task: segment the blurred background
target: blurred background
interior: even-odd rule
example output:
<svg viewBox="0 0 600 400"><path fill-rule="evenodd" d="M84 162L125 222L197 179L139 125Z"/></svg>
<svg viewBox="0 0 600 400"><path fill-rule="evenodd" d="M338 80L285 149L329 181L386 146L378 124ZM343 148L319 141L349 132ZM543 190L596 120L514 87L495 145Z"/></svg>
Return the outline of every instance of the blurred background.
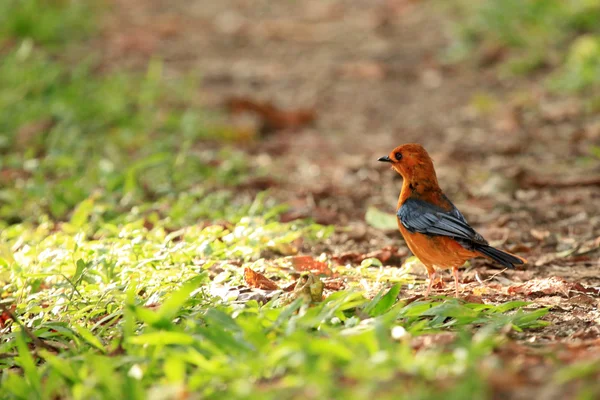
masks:
<svg viewBox="0 0 600 400"><path fill-rule="evenodd" d="M136 207L168 217L174 227L205 220L234 219L258 193L266 190L269 201L289 204L282 221L310 217L318 223L349 226L318 249L335 252L399 243L398 235L380 235L378 229L389 228L401 179L375 160L406 141L423 143L435 161L442 187L475 225L485 225L484 235L538 261L548 249L554 250L599 236L598 203L600 196L600 4L595 0L441 0L192 1L188 0L4 0L0 7L0 224L68 219L76 206L89 197L106 203L103 219Z"/></svg>

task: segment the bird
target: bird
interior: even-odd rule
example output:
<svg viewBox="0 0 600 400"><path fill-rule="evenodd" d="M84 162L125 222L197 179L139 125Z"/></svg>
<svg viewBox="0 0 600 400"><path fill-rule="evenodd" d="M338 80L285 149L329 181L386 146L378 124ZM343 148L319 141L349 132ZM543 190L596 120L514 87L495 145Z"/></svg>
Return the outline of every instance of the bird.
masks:
<svg viewBox="0 0 600 400"><path fill-rule="evenodd" d="M386 156L380 157L377 161L391 164L391 168L402 176L403 181L396 212L398 227L408 247L426 268L429 278L429 283L424 297L429 297L436 274L436 269L452 269L455 281L456 297L459 298L459 285L458 270L468 259L483 256L509 268L526 263L526 259L491 246L484 238L471 227L463 215L443 192L439 185L432 159L422 145L415 143L408 143L395 148Z"/></svg>

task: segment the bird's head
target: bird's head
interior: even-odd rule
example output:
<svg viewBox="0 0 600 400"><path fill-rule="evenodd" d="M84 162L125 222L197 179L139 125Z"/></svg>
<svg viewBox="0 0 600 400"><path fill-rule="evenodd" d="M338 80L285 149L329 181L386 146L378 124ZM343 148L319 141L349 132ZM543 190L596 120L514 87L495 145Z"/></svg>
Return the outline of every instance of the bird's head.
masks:
<svg viewBox="0 0 600 400"><path fill-rule="evenodd" d="M399 146L394 149L386 156L380 157L377 161L391 163L391 167L400 174L405 180L412 181L417 180L421 181L432 180L437 184L437 180L432 160L426 150L420 144L410 143Z"/></svg>

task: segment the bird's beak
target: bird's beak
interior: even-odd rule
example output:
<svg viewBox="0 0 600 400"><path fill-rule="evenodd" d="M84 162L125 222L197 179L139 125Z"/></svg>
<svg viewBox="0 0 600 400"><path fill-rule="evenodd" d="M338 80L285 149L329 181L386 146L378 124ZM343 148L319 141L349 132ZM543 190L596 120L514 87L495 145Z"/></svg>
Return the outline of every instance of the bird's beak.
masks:
<svg viewBox="0 0 600 400"><path fill-rule="evenodd" d="M390 156L385 156L378 158L377 162L378 161L383 162L387 162L391 163L393 161L388 157Z"/></svg>

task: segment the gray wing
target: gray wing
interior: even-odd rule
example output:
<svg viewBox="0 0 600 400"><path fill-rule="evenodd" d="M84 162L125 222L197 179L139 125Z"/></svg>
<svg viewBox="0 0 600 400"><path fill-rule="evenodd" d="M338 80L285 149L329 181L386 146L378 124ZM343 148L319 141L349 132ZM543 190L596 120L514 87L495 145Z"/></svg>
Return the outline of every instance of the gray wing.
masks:
<svg viewBox="0 0 600 400"><path fill-rule="evenodd" d="M425 201L416 199L407 199L398 211L397 215L404 227L411 232L424 234L432 236L444 236L453 238L466 247L470 247L469 244L476 244L487 245L487 241L470 226L460 211L453 206L452 210L448 211Z"/></svg>

